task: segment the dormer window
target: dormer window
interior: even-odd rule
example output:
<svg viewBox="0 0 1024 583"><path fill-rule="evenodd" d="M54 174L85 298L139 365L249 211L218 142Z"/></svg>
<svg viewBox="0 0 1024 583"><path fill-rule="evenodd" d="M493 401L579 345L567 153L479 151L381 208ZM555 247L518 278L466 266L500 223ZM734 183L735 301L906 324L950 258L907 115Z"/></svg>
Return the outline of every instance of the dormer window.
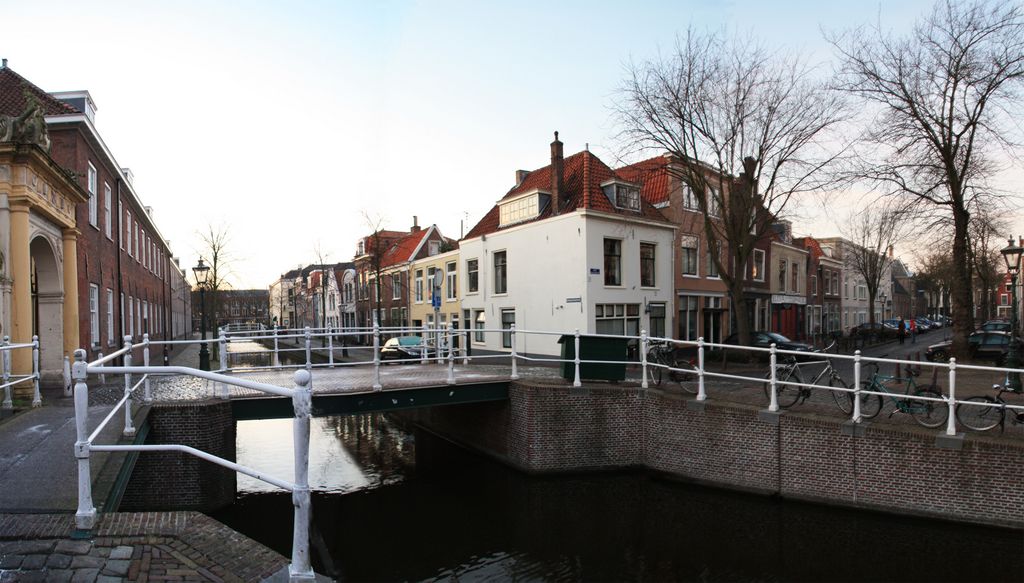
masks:
<svg viewBox="0 0 1024 583"><path fill-rule="evenodd" d="M536 190L533 191L499 203L499 217L500 225L505 226L530 220L538 217L546 204L550 195Z"/></svg>
<svg viewBox="0 0 1024 583"><path fill-rule="evenodd" d="M614 182L601 185L605 194L609 201L617 208L635 211L641 211L639 187L632 185Z"/></svg>

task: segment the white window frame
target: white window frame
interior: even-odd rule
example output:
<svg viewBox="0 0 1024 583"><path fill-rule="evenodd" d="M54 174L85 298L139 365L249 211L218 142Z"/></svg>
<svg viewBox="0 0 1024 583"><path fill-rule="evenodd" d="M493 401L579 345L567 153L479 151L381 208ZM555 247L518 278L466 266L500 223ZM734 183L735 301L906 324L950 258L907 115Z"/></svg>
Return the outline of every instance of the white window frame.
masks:
<svg viewBox="0 0 1024 583"><path fill-rule="evenodd" d="M680 241L681 273L683 277L689 277L694 278L699 276L700 238L694 235L683 235ZM688 251L693 249L692 265L693 269L692 273L687 271ZM687 245L692 243L692 247Z"/></svg>
<svg viewBox="0 0 1024 583"><path fill-rule="evenodd" d="M100 342L99 317L99 286L95 284L89 284L89 301L90 323L90 341L92 346L99 346Z"/></svg>
<svg viewBox="0 0 1024 583"><path fill-rule="evenodd" d="M447 262L445 266L446 272L446 301L455 301L457 297L457 272L456 270L457 262L453 261L451 262Z"/></svg>
<svg viewBox="0 0 1024 583"><path fill-rule="evenodd" d="M392 300L401 300L401 273L393 273L392 276ZM332 303L333 301L333 295L332 297ZM333 310L333 304L332 307Z"/></svg>
<svg viewBox="0 0 1024 583"><path fill-rule="evenodd" d="M508 263L507 250L501 250L493 253L492 262L494 270L494 295L508 294ZM498 263L499 255L502 260L500 264Z"/></svg>
<svg viewBox="0 0 1024 583"><path fill-rule="evenodd" d="M414 303L420 304L424 302L423 271L422 269L415 270L414 285Z"/></svg>
<svg viewBox="0 0 1024 583"><path fill-rule="evenodd" d="M105 182L104 185L104 231L107 238L112 240L112 191L110 185Z"/></svg>
<svg viewBox="0 0 1024 583"><path fill-rule="evenodd" d="M477 257L472 259L467 259L466 264L467 280L467 293L478 293L479 289L479 261Z"/></svg>
<svg viewBox="0 0 1024 583"><path fill-rule="evenodd" d="M765 280L765 268L766 254L764 250L760 249L753 249L753 262L755 271L752 275L753 281L764 282Z"/></svg>
<svg viewBox="0 0 1024 583"><path fill-rule="evenodd" d="M88 219L91 226L98 228L98 174L96 169L91 162L87 162L88 166L87 175L87 189L89 193L88 210Z"/></svg>
<svg viewBox="0 0 1024 583"><path fill-rule="evenodd" d="M114 296L112 288L106 288L107 322L107 330L108 340L107 345L112 347L115 343L114 324Z"/></svg>

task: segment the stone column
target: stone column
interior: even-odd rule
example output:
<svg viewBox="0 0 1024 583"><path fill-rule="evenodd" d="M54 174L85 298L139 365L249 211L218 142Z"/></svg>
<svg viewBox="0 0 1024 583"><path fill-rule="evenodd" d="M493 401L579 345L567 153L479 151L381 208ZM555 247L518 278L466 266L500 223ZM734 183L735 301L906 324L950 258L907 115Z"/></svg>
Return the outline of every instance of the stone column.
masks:
<svg viewBox="0 0 1024 583"><path fill-rule="evenodd" d="M11 197L10 202L10 223L11 229L10 238L10 272L12 281L11 322L11 343L30 343L32 339L32 306L30 281L31 270L29 234L29 213L31 205L27 200ZM11 360L13 373L19 375L30 374L32 369L32 351L23 349L13 350Z"/></svg>
<svg viewBox="0 0 1024 583"><path fill-rule="evenodd" d="M63 353L69 356L73 355L80 343L77 259L77 237L81 232L74 228L64 228L63 233L63 258L62 262L64 295L63 296ZM102 302L106 299L101 296L98 300Z"/></svg>

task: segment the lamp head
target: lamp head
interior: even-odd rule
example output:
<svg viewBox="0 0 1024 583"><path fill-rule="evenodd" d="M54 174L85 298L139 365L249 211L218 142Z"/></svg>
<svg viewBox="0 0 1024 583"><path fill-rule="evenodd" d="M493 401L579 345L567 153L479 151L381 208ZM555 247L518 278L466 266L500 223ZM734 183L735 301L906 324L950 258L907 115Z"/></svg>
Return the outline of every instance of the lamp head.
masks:
<svg viewBox="0 0 1024 583"><path fill-rule="evenodd" d="M197 285L201 287L206 284L208 275L210 269L209 266L205 265L204 260L200 257L198 265L192 268Z"/></svg>

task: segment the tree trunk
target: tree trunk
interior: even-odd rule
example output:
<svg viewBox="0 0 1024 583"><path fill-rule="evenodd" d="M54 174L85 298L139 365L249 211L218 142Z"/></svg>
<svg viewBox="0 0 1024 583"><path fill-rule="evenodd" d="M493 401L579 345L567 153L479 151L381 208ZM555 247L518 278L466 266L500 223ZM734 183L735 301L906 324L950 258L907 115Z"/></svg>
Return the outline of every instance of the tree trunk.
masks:
<svg viewBox="0 0 1024 583"><path fill-rule="evenodd" d="M954 333L952 339L952 353L961 358L967 356L967 338L974 328L971 306L971 272L968 255L967 239L970 215L966 210L953 208L954 222L953 259L952 265L953 275L950 287L950 301L952 309L952 317L954 321Z"/></svg>

